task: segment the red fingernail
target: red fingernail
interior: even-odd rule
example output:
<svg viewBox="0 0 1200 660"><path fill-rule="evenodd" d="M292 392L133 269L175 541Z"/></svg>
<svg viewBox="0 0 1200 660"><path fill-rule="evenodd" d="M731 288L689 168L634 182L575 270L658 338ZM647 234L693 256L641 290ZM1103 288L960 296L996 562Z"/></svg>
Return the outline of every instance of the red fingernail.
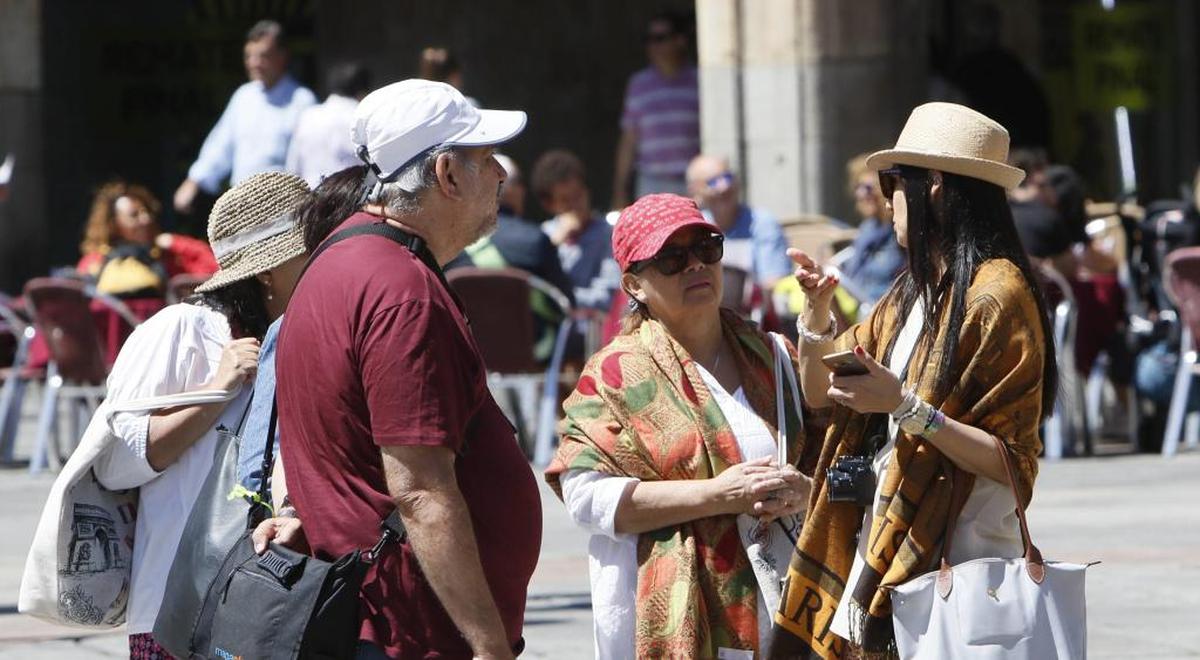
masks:
<svg viewBox="0 0 1200 660"><path fill-rule="evenodd" d="M855 349L854 350L856 354L860 356L864 355L865 352L861 345L856 345Z"/></svg>

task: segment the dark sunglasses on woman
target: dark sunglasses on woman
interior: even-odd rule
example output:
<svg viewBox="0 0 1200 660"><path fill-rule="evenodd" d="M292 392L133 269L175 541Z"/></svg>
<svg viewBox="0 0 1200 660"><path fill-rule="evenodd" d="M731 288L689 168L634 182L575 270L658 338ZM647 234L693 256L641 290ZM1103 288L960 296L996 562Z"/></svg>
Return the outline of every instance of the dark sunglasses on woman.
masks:
<svg viewBox="0 0 1200 660"><path fill-rule="evenodd" d="M878 174L880 190L884 197L890 202L896 189L903 189L902 182L905 178L914 179L919 178L928 171L924 168L907 166L895 166L891 168L880 170Z"/></svg>
<svg viewBox="0 0 1200 660"><path fill-rule="evenodd" d="M703 264L710 265L720 261L723 256L723 246L724 236L719 234L711 234L686 245L673 245L664 247L651 258L639 261L631 265L630 272L639 273L652 263L663 276L671 276L682 272L687 266L689 262L689 255L694 254Z"/></svg>

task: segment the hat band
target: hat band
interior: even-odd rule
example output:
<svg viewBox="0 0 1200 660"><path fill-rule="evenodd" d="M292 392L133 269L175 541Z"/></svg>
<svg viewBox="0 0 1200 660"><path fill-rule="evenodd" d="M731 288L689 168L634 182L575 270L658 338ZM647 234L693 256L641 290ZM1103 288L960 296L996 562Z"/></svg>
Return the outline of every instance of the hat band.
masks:
<svg viewBox="0 0 1200 660"><path fill-rule="evenodd" d="M211 247L215 257L219 260L232 253L241 250L254 243L283 233L292 228L295 224L294 216L289 212L272 221L255 226L243 231L212 242Z"/></svg>

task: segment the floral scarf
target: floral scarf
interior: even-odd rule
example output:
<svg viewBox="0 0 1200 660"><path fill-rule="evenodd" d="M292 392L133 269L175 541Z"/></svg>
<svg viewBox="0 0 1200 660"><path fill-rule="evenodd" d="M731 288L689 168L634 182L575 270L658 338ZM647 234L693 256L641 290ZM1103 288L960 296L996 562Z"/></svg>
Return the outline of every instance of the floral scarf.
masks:
<svg viewBox="0 0 1200 660"><path fill-rule="evenodd" d="M657 320L648 320L631 334L619 336L589 360L574 392L565 402L559 449L545 477L561 498L560 476L568 470L590 470L647 481L709 479L742 460L734 434L697 370L695 362ZM635 644L638 658L715 658L719 647L758 650L756 579L738 535L735 515L704 518L639 535ZM736 360L746 398L774 435L776 415L771 340L757 328L724 309L720 320L725 340ZM790 460L804 471L803 448L819 446L819 439L806 443L799 433L798 414L787 395L785 402ZM795 367L795 350L788 344L789 355ZM808 463L815 462L815 452L809 452Z"/></svg>

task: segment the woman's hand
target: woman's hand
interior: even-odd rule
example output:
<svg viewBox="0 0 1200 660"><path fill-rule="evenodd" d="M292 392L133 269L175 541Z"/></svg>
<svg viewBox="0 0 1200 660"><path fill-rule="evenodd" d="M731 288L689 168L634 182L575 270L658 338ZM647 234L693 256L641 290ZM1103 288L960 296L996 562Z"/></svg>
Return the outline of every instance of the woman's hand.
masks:
<svg viewBox="0 0 1200 660"><path fill-rule="evenodd" d="M794 466L786 465L779 472L780 477L788 484L787 488L770 493L768 498L755 503L753 513L767 524L777 518L800 514L806 511L813 481L799 472Z"/></svg>
<svg viewBox="0 0 1200 660"><path fill-rule="evenodd" d="M259 341L254 338L243 338L231 341L224 347L217 372L209 386L213 389L229 391L235 389L244 382L252 381L256 374L260 347Z"/></svg>
<svg viewBox="0 0 1200 660"><path fill-rule="evenodd" d="M859 413L891 413L899 406L903 399L901 383L897 375L881 365L860 346L856 346L854 350L857 357L868 368L868 374L859 376L840 376L831 373L829 378L830 386L827 392L828 398Z"/></svg>
<svg viewBox="0 0 1200 660"><path fill-rule="evenodd" d="M772 492L778 492L786 496L788 500L794 499L789 483L778 468L771 464L772 457L764 457L731 466L716 477L708 481L710 499L716 503L720 513L729 514L739 514L743 513L755 515L755 505L771 497Z"/></svg>
<svg viewBox="0 0 1200 660"><path fill-rule="evenodd" d="M806 304L801 320L804 326L817 333L823 332L829 328L830 309L839 279L834 275L829 273L811 257L801 250L790 247L786 252L796 266L794 274L805 295Z"/></svg>

